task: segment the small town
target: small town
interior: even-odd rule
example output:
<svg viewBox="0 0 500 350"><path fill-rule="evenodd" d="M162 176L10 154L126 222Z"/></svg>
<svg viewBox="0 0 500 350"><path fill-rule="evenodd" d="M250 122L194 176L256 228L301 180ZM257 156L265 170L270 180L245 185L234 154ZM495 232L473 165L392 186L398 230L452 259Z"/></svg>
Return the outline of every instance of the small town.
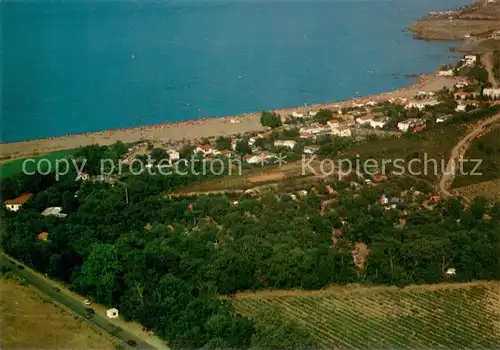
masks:
<svg viewBox="0 0 500 350"><path fill-rule="evenodd" d="M288 154L291 160L303 155L315 155L325 141L338 138L345 138L354 142L373 137L400 137L406 133L420 133L429 128L434 128L443 123L452 123L454 118L460 118L467 113L490 106L500 105L500 88L492 85L484 76L485 69L479 61L477 55L466 55L453 67L445 67L437 72L437 76L452 77L456 80L452 89L443 89L439 91L419 91L411 98L393 98L370 100L363 102L353 102L343 108L339 105L330 109L295 111L288 115L282 115L272 112L262 112L261 123L266 129L265 131L225 137L200 139L198 143L192 141L171 144L167 143L153 145L160 155L159 159L167 158L173 162L178 161L181 157L198 156L208 160L214 158L228 158L241 156L247 164L272 164L280 153ZM127 165L138 156L147 154L153 147L147 142L138 142L122 160Z"/></svg>

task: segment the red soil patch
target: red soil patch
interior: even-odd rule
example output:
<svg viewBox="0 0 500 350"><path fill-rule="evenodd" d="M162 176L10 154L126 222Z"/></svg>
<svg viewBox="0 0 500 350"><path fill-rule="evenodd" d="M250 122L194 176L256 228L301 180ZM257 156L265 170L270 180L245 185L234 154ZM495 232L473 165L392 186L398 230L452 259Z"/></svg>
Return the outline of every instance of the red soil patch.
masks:
<svg viewBox="0 0 500 350"><path fill-rule="evenodd" d="M287 177L285 173L281 172L274 172L270 173L267 173L249 176L247 179L249 182L254 183L264 182L275 181L283 180Z"/></svg>

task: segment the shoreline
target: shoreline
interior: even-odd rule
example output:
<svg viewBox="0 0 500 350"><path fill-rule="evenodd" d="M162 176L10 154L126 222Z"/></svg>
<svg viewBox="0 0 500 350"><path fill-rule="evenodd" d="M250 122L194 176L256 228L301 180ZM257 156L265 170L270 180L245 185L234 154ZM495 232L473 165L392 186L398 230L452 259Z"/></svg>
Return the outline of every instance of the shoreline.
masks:
<svg viewBox="0 0 500 350"><path fill-rule="evenodd" d="M109 145L119 141L126 143L149 140L155 143L184 143L206 137L228 136L250 132L259 132L265 130L260 124L260 112L252 112L233 116L226 116L156 124L134 127L52 137L22 141L0 143L0 157L2 162L7 161L12 158L28 157L35 154L43 154L57 151L77 148L94 144ZM444 87L452 87L457 78L439 76L435 73L418 75L416 82L395 90L382 93L350 98L351 99L297 107L289 107L271 110L280 115L291 115L294 111L304 113L311 110L332 109L347 106L351 104L372 101L378 102L387 101L392 98L411 98L419 91L434 91Z"/></svg>
<svg viewBox="0 0 500 350"><path fill-rule="evenodd" d="M150 141L157 145L168 143L177 145L189 143L207 137L229 136L239 134L263 131L265 128L260 125L260 111L244 113L233 116L224 116L146 125L142 126L66 135L20 141L6 142L0 142L0 163L15 159L82 147L94 144L109 145L119 141L130 143L142 141ZM282 116L290 115L294 112L305 113L312 110L327 109L336 109L353 104L371 101L380 102L392 99L411 99L420 91L436 91L443 87L452 88L458 78L437 76L438 68L432 73L425 73L416 75L416 81L400 88L395 90L337 101L301 106L280 108L270 110ZM414 33L414 40L441 40L431 35L425 35L419 36L415 26L421 23L432 23L431 27L438 27L435 23L441 21L439 17L433 18L430 13L425 17L415 21L407 30ZM442 39L464 42L464 37L449 36ZM448 11L455 14L460 11L460 8ZM467 8L474 7L474 3Z"/></svg>

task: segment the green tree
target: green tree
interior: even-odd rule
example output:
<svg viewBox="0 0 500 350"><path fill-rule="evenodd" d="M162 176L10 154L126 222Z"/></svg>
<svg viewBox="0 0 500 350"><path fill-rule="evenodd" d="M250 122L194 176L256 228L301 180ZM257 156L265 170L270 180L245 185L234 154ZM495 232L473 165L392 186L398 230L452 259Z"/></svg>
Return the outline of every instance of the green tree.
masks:
<svg viewBox="0 0 500 350"><path fill-rule="evenodd" d="M106 305L113 305L118 302L117 298L120 287L119 277L120 269L118 262L117 250L115 246L111 244L97 244L92 247L91 251L81 268L74 278L73 283L76 288L87 293L96 300Z"/></svg>
<svg viewBox="0 0 500 350"><path fill-rule="evenodd" d="M273 112L265 111L264 110L261 114L260 122L262 126L268 126L266 127L276 128L281 126L282 125L281 118L280 116Z"/></svg>
<svg viewBox="0 0 500 350"><path fill-rule="evenodd" d="M231 149L231 138L229 137L222 137L222 136L218 138L217 139L215 143L215 148L218 150L227 150Z"/></svg>
<svg viewBox="0 0 500 350"><path fill-rule="evenodd" d="M236 141L236 145L235 149L236 153L241 154L239 155L252 154L252 150L248 143L248 141L244 139L243 139Z"/></svg>
<svg viewBox="0 0 500 350"><path fill-rule="evenodd" d="M320 109L316 114L313 119L317 122L322 124L326 124L328 121L333 119L333 112L330 110L324 109Z"/></svg>
<svg viewBox="0 0 500 350"><path fill-rule="evenodd" d="M153 148L155 149L151 150L150 156L153 161L158 162L164 159L169 159L169 156L165 149L161 148Z"/></svg>

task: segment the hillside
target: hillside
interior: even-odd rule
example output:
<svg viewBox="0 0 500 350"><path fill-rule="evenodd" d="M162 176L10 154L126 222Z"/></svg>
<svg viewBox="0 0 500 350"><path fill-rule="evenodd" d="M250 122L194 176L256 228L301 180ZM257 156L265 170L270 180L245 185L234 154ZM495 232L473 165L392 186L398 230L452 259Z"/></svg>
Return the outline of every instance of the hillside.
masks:
<svg viewBox="0 0 500 350"><path fill-rule="evenodd" d="M458 41L465 40L465 43L458 48L462 51L471 51L479 53L485 51L494 51L500 49L500 38L498 29L500 28L500 4L493 3L489 3L484 6L480 7L476 5L456 10L430 14L425 18L417 21L408 29L414 34L415 38L427 40L447 40Z"/></svg>

